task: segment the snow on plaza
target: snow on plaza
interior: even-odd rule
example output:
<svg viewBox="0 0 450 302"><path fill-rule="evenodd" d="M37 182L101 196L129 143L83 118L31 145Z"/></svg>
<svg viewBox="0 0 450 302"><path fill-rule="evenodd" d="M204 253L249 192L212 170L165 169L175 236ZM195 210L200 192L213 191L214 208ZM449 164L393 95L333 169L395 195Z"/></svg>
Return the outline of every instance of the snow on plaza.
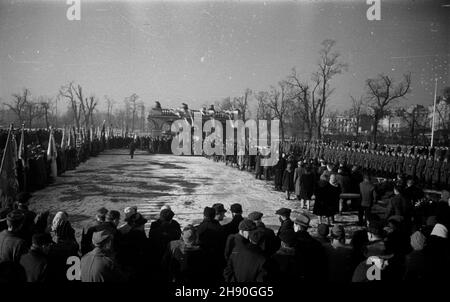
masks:
<svg viewBox="0 0 450 302"><path fill-rule="evenodd" d="M68 171L45 189L35 192L31 201L30 209L40 212L48 210L53 214L59 211L65 211L69 214L70 220L78 235L80 235L82 228L93 221L96 210L101 207L120 211L123 219L123 211L125 207L136 205L139 211L149 220L146 227L157 218L163 205L169 205L175 213L175 218L182 226L192 223L196 224L202 221L204 207L211 206L215 203L223 203L227 210L234 203L242 204L245 216L252 211L259 211L263 213L263 223L275 230L280 225L275 211L283 206L293 210L293 216L301 210L299 201L292 199L286 201L284 192L273 191L273 181L257 180L252 172L243 171L199 156L179 156L163 154L151 155L143 151L137 152L131 160L127 150L107 150L101 154L81 164L73 171ZM352 226L357 219L356 215L345 214L337 217L337 221ZM312 229L317 225L317 217L310 213ZM228 222L232 214L228 211L223 223Z"/></svg>

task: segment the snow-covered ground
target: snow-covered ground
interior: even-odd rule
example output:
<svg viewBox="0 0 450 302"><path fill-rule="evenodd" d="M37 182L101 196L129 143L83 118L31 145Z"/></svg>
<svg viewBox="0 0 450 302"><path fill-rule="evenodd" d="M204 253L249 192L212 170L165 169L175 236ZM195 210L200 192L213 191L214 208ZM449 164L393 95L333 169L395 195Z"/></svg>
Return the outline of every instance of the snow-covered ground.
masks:
<svg viewBox="0 0 450 302"><path fill-rule="evenodd" d="M264 212L263 220L266 225L275 229L280 225L274 211L282 207L292 208L294 214L300 211L298 200L285 200L285 193L273 191L273 182L255 179L254 174L214 162L202 157L189 157L169 155L150 155L145 152L138 152L131 160L127 150L108 150L97 157L93 158L82 164L74 171L68 171L53 184L46 188L33 194L31 208L38 212L48 210L53 214L61 210L68 211L72 223L78 234L84 226L91 222L98 208L105 207L110 210L117 210L123 213L123 209L128 206L136 205L138 209L150 222L157 218L161 207L166 204L170 205L181 225L201 222L203 207L222 202L227 210L233 202L242 204L245 216L252 211ZM348 214L337 218L349 227L357 220L356 216ZM317 226L317 218L311 214L311 226ZM229 211L227 215L228 220L231 214Z"/></svg>

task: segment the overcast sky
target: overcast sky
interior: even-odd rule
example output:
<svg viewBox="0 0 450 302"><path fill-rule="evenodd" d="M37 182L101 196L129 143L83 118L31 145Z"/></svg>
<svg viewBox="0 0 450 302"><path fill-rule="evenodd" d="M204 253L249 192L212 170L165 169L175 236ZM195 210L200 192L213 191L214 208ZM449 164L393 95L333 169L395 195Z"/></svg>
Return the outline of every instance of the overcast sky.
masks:
<svg viewBox="0 0 450 302"><path fill-rule="evenodd" d="M111 1L93 1L81 0L81 21L68 21L66 17L67 1L12 1L0 0L0 99L9 102L12 93L18 92L24 87L29 88L34 96L42 95L55 96L60 86L72 80L81 84L87 93L92 93L101 98L107 94L121 104L125 97L136 92L149 107L157 100L165 107L178 107L183 101L195 108L212 103L224 97L241 95L246 87L255 91L266 90L290 73L294 65L307 81L315 68L321 41L328 38L337 40L336 49L350 66L347 72L334 78L332 82L335 91L330 100L331 109L343 109L349 106L350 94L357 97L365 92L365 79L386 73L400 80L403 72L412 72L412 91L407 102L411 104L432 104L435 76L439 76L439 89L450 84L449 73L450 49L450 0L381 0L381 21L368 21L366 17L368 6L365 0L331 1L213 1L209 2Z"/></svg>

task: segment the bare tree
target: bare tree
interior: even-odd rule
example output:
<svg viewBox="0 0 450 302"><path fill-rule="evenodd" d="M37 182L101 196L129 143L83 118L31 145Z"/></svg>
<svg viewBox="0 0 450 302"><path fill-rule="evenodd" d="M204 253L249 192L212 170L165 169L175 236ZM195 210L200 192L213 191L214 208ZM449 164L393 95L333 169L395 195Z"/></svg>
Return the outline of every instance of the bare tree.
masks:
<svg viewBox="0 0 450 302"><path fill-rule="evenodd" d="M107 124L110 125L111 123L111 117L113 109L113 107L115 103L115 101L111 98L109 96L105 95L104 97L106 101L107 105Z"/></svg>
<svg viewBox="0 0 450 302"><path fill-rule="evenodd" d="M389 107L397 102L407 94L410 90L411 78L411 74L405 74L403 81L396 85L391 77L381 74L376 79L369 79L366 81L368 97L368 107L372 108L373 120L373 142L376 142L378 129L379 120L385 116Z"/></svg>
<svg viewBox="0 0 450 302"><path fill-rule="evenodd" d="M38 98L38 103L40 106L42 111L42 115L44 116L46 128L49 129L50 125L49 118L49 112L52 106L52 99L47 97L42 97L42 96Z"/></svg>
<svg viewBox="0 0 450 302"><path fill-rule="evenodd" d="M42 116L42 111L40 106L41 105L32 101L28 100L26 104L25 105L25 110L29 128L32 128L33 122L33 120Z"/></svg>
<svg viewBox="0 0 450 302"><path fill-rule="evenodd" d="M355 96L350 95L351 101L352 99L351 107L349 112L351 116L355 118L354 128L354 132L357 137L359 134L359 130L361 123L361 116L363 112L364 103L364 98L365 97L361 96L358 98L353 97Z"/></svg>
<svg viewBox="0 0 450 302"><path fill-rule="evenodd" d="M326 39L321 44L323 48L319 51L320 57L318 64L318 70L313 75L313 82L319 85L318 94L321 96L317 100L318 107L317 114L317 138L321 140L321 134L322 120L324 116L327 103L331 94L335 91L330 86L330 82L334 76L341 73L345 70L347 70L348 65L340 60L340 54L337 52L333 52L333 48L336 43L334 40Z"/></svg>
<svg viewBox="0 0 450 302"><path fill-rule="evenodd" d="M255 94L255 98L257 101L258 106L257 109L257 120L270 120L272 119L272 115L271 110L267 103L269 98L269 93L265 91L261 91Z"/></svg>
<svg viewBox="0 0 450 302"><path fill-rule="evenodd" d="M75 83L71 82L61 87L60 90L59 94L67 100L72 111L73 116L75 124L76 127L78 132L80 131L80 124L81 116L82 112L81 107L78 102L76 97L74 84Z"/></svg>
<svg viewBox="0 0 450 302"><path fill-rule="evenodd" d="M214 105L217 110L220 111L225 111L234 110L234 106L232 102L230 97L226 97L219 101L216 101Z"/></svg>
<svg viewBox="0 0 450 302"><path fill-rule="evenodd" d="M234 98L233 103L232 103L234 108L238 110L241 113L242 119L245 123L246 119L246 115L249 109L248 99L252 92L248 87L245 91L243 96Z"/></svg>
<svg viewBox="0 0 450 302"><path fill-rule="evenodd" d="M321 82L318 80L314 82L312 88L308 85L310 84L301 81L297 73L295 68L293 68L291 73L288 77L286 83L290 89L290 97L297 102L295 102L295 114L299 116L298 120L302 122L304 127L307 131L308 139L312 139L314 135L314 130L318 130L318 115L321 103L321 99L316 96L317 91ZM315 135L318 135L317 131Z"/></svg>
<svg viewBox="0 0 450 302"><path fill-rule="evenodd" d="M12 95L13 99L12 104L6 104L10 110L14 112L16 114L19 121L19 124L22 124L25 119L25 117L27 114L27 105L29 101L30 92L27 88L23 88L22 94L17 93Z"/></svg>
<svg viewBox="0 0 450 302"><path fill-rule="evenodd" d="M423 132L427 124L428 120L428 111L421 105L415 105L407 110L403 108L399 108L396 112L399 117L406 123L409 134L411 140L411 144L416 144L416 136L419 131Z"/></svg>
<svg viewBox="0 0 450 302"><path fill-rule="evenodd" d="M127 114L130 109L132 117L131 118L131 131L134 132L135 119L137 108L137 99L139 98L137 94L135 93L133 93L133 94L125 99L126 106L128 107L127 110Z"/></svg>
<svg viewBox="0 0 450 302"><path fill-rule="evenodd" d="M280 81L278 84L279 88L272 86L268 95L268 100L267 105L271 110L274 118L279 119L280 123L280 130L281 142L284 142L285 126L287 116L291 107L291 99L289 96L289 85L284 81Z"/></svg>

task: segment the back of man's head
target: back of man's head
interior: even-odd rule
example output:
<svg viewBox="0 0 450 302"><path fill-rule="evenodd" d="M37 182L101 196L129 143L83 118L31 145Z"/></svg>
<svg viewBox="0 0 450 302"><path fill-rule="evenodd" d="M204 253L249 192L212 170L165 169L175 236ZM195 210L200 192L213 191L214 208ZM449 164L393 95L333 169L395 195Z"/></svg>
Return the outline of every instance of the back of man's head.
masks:
<svg viewBox="0 0 450 302"><path fill-rule="evenodd" d="M7 222L8 230L13 231L17 231L21 228L24 218L24 214L19 210L14 210L7 215Z"/></svg>

